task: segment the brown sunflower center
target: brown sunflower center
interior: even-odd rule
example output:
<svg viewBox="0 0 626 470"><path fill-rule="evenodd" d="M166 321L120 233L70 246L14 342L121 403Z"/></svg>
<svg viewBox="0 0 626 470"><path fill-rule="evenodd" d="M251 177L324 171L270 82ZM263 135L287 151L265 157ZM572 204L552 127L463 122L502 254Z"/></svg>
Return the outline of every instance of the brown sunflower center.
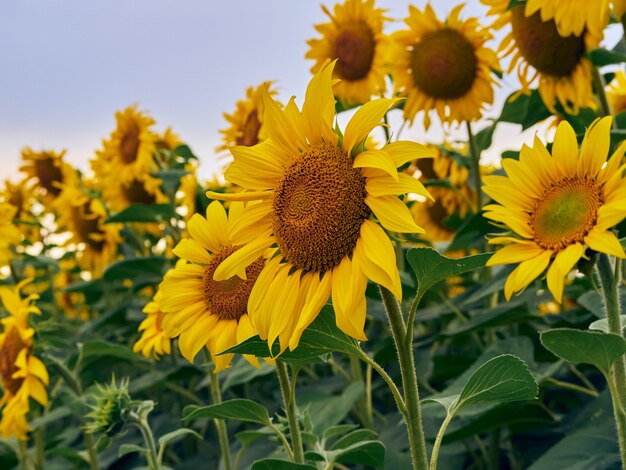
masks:
<svg viewBox="0 0 626 470"><path fill-rule="evenodd" d="M258 112L255 108L247 117L242 129L242 134L236 140L236 144L242 146L247 146L249 147L255 145L259 142L259 133L261 126L261 124L258 116Z"/></svg>
<svg viewBox="0 0 626 470"><path fill-rule="evenodd" d="M34 161L34 166L38 181L41 187L54 196L58 196L62 190L54 183L63 183L63 177L61 168L55 164L55 159L48 157L46 158L38 159Z"/></svg>
<svg viewBox="0 0 626 470"><path fill-rule="evenodd" d="M412 47L410 62L411 72L415 86L430 97L438 99L454 99L462 97L471 89L477 74L478 62L474 47L470 41L458 31L448 28L433 31L423 36L420 41Z"/></svg>
<svg viewBox="0 0 626 470"><path fill-rule="evenodd" d="M75 234L80 241L88 245L92 250L100 252L104 247L104 240L95 240L92 235L101 235L102 232L99 226L100 217L96 216L91 210L89 201L80 206L72 206L71 211Z"/></svg>
<svg viewBox="0 0 626 470"><path fill-rule="evenodd" d="M567 37L559 36L555 21L549 20L543 23L539 12L527 17L524 12L525 8L523 5L511 9L511 19L513 36L521 54L530 65L543 74L559 77L570 76L580 61L585 51L584 41L583 37L571 35Z"/></svg>
<svg viewBox="0 0 626 470"><path fill-rule="evenodd" d="M13 378L14 373L18 370L15 364L18 355L22 349L26 346L21 337L16 327L10 327L5 334L4 339L0 348L0 374L3 386L11 395L15 395L23 383L23 378Z"/></svg>
<svg viewBox="0 0 626 470"><path fill-rule="evenodd" d="M287 169L275 192L273 203L274 212L273 227L277 243L283 256L296 267L305 271L325 272L338 265L344 257L352 253L358 239L362 223L370 214L370 210L365 203L365 180L359 169L353 168L353 161L341 148L327 144L319 144L308 149Z"/></svg>
<svg viewBox="0 0 626 470"><path fill-rule="evenodd" d="M534 239L537 244L544 249L557 251L577 242L584 243L584 238L595 225L597 218L597 213L603 202L601 189L594 180L580 177L575 177L564 179L550 187L537 202L530 216L530 224L534 234Z"/></svg>
<svg viewBox="0 0 626 470"><path fill-rule="evenodd" d="M339 77L346 80L353 81L359 80L364 78L368 75L373 61L376 44L374 35L370 27L366 24L362 22L352 22L341 25L338 33L332 45L332 53L334 58L338 59L335 67L335 71Z"/></svg>
<svg viewBox="0 0 626 470"><path fill-rule="evenodd" d="M258 259L246 268L246 281L236 276L223 281L214 281L213 275L218 266L229 256L240 248L228 246L213 254L211 261L206 267L203 278L203 292L205 300L212 313L223 320L237 320L247 312L247 305L249 296L253 286L264 266L265 262L263 258Z"/></svg>
<svg viewBox="0 0 626 470"><path fill-rule="evenodd" d="M123 195L127 200L131 204L135 203L139 203L149 205L155 203L155 197L146 190L143 182L134 178L130 183L121 187Z"/></svg>
<svg viewBox="0 0 626 470"><path fill-rule="evenodd" d="M119 148L120 155L124 163L130 164L137 160L140 143L140 131L138 127L134 126L125 132L120 141Z"/></svg>

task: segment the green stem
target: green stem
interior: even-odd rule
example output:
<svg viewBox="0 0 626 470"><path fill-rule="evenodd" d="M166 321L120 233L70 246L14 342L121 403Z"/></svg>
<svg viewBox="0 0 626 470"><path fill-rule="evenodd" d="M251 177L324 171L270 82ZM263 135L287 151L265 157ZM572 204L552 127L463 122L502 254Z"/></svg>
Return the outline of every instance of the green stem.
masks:
<svg viewBox="0 0 626 470"><path fill-rule="evenodd" d="M38 469L45 469L44 444L44 431L43 426L40 426L35 432L36 461L36 465Z"/></svg>
<svg viewBox="0 0 626 470"><path fill-rule="evenodd" d="M598 257L597 265L605 306L608 323L610 332L622 336L619 294L619 278L614 274L620 272L619 266L620 260L616 260L615 272L612 267L608 255L600 253ZM626 365L623 355L614 362L610 375L607 379L611 394L619 439L622 465L626 470Z"/></svg>
<svg viewBox="0 0 626 470"><path fill-rule="evenodd" d="M383 286L379 286L385 308L390 324L392 333L398 354L403 386L404 398L407 412L405 416L405 421L407 428L412 461L414 470L426 470L428 465L419 398L419 393L414 362L412 341L405 341L407 330L399 303L392 293Z"/></svg>
<svg viewBox="0 0 626 470"><path fill-rule="evenodd" d="M597 96L600 102L601 107L603 116L610 116L612 113L608 101L605 90L605 83L603 78L598 68L594 66L593 69L593 81Z"/></svg>
<svg viewBox="0 0 626 470"><path fill-rule="evenodd" d="M565 382L555 379L549 377L545 379L545 383L546 383L563 388L575 391L594 397L598 397L600 395L597 391L578 385L567 382Z"/></svg>
<svg viewBox="0 0 626 470"><path fill-rule="evenodd" d="M20 440L18 440L18 457L20 464L20 466L22 470L29 470L28 459L28 451L26 441Z"/></svg>
<svg viewBox="0 0 626 470"><path fill-rule="evenodd" d="M371 388L368 391L368 384L364 383L366 391L365 395L358 401L358 404L361 409L362 413L361 419L365 428L373 428L373 418L370 405L368 407L368 399L371 398ZM361 365L357 357L350 355L349 357L351 372L351 382L365 382L361 368ZM369 385L371 387L371 381Z"/></svg>
<svg viewBox="0 0 626 470"><path fill-rule="evenodd" d="M452 418L453 418L453 414L447 414L440 428L433 446L430 463L430 470L436 470L439 453L440 448L443 437L448 426Z"/></svg>
<svg viewBox="0 0 626 470"><path fill-rule="evenodd" d="M95 445L91 434L87 432L84 432L84 439L87 449L89 457L91 470L100 470L97 453L95 449Z"/></svg>
<svg viewBox="0 0 626 470"><path fill-rule="evenodd" d="M227 430L225 421L220 419L215 419L214 422L216 427L220 449L224 463L225 470L232 470L230 451ZM212 368L209 369L210 382L210 386L212 402L215 405L222 402L221 394L218 377Z"/></svg>
<svg viewBox="0 0 626 470"><path fill-rule="evenodd" d="M149 468L152 470L159 470L160 468L156 447L156 445L152 431L145 416L140 416L133 411L129 414L133 421L132 421L140 430L147 448L148 452L146 456Z"/></svg>
<svg viewBox="0 0 626 470"><path fill-rule="evenodd" d="M623 32L622 41L626 49L626 14L624 14L621 18L620 20L623 28Z"/></svg>
<svg viewBox="0 0 626 470"><path fill-rule="evenodd" d="M295 377L293 383L290 383L287 367L285 363L278 359L276 362L276 367L284 403L289 425L293 450L293 459L296 464L305 464L303 446L300 428L297 417L295 394Z"/></svg>
<svg viewBox="0 0 626 470"><path fill-rule="evenodd" d="M466 127L467 131L471 157L472 170L474 177L474 183L476 195L476 212L480 212L482 205L482 186L480 170L480 153L476 145L475 139L472 131L470 122L466 120Z"/></svg>
<svg viewBox="0 0 626 470"><path fill-rule="evenodd" d="M406 416L407 412L406 406L403 398L395 383L394 383L392 379L381 366L366 354L365 352L361 351L360 358L373 369L377 371L377 372L389 387L396 402L397 407L403 416Z"/></svg>
<svg viewBox="0 0 626 470"><path fill-rule="evenodd" d="M489 439L489 453L488 470L499 470L500 466L500 451L501 429L497 428L490 432Z"/></svg>

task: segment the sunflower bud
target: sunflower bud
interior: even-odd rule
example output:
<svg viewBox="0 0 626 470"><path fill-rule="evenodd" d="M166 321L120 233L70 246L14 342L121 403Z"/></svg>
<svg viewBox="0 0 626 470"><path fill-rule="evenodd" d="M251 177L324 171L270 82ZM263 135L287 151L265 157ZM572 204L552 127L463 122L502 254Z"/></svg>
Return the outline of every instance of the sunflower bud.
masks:
<svg viewBox="0 0 626 470"><path fill-rule="evenodd" d="M119 433L128 421L131 408L131 399L128 392L128 379L123 379L118 386L113 378L111 384L107 386L98 385L98 389L95 395L96 404L91 406L92 410L86 417L90 420L86 426L86 430L91 433L99 432L107 436L111 437Z"/></svg>

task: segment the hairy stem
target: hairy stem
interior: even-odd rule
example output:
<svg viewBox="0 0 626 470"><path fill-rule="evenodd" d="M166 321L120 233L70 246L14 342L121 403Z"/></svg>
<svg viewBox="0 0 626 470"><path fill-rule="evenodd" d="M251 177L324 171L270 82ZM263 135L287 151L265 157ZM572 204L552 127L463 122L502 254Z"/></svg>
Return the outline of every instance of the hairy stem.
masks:
<svg viewBox="0 0 626 470"><path fill-rule="evenodd" d="M289 425L293 450L293 459L295 463L301 464L305 464L303 446L300 428L297 417L295 394L295 379L293 385L290 381L286 364L278 359L276 362L276 367L284 403Z"/></svg>

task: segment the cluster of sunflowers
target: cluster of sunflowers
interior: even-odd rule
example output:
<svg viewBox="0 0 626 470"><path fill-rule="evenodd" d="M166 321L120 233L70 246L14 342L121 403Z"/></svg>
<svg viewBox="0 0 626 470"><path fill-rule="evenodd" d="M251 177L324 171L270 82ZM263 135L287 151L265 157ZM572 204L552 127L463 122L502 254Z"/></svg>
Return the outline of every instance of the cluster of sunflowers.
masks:
<svg viewBox="0 0 626 470"><path fill-rule="evenodd" d="M444 435L452 417L471 405L536 399L539 381L518 356L488 352L518 331L529 316L542 324L524 333L561 361L596 365L609 388L614 413L607 432L614 438L616 459L626 465L626 349L620 305L626 189L624 178L626 74L617 68L626 55L600 48L609 21L625 19L626 1L481 0L491 19L487 27L464 15L460 4L442 21L430 6L409 8L404 29L384 32L392 21L372 0L346 0L330 9L321 7L331 21L315 26L321 37L310 40L306 57L315 62L301 108L293 97L282 106L271 81L249 88L228 121L218 153L230 152L232 159L223 173L208 183L197 180L198 159L171 128L157 133L154 120L134 105L116 114L116 126L83 173L64 160L65 152L22 150L21 182L7 181L0 195L0 298L4 313L0 335L1 435L17 438L16 455L26 469L64 456L46 457L42 423L55 413L47 395L62 403L65 385L81 403L65 407L58 419L78 419L84 432L81 462L98 469L106 446L130 423L140 428L146 446L118 451L143 453L151 469L164 468L165 444L195 431L185 427L160 438L158 452L147 417L155 403L132 401L133 380L98 388L94 383L111 378L85 374L82 362L103 357L129 358L128 346L149 360L168 356L177 363L176 343L188 367L208 367L212 405L185 410L184 419L213 418L223 468L233 468L224 418L262 423L285 446L279 459L265 459L268 468L344 468L344 463L381 467L371 433L326 450L327 439L353 430L350 424L327 429L318 441L295 399L297 372L305 369L314 381L319 357L337 373L365 383L366 395L355 405L357 419L366 429L376 427L372 399L372 369L378 373L406 428L403 450L407 466L435 469L445 454ZM257 414L258 403L236 399L223 402L217 373L242 368L238 353L256 368L277 370L286 419L278 424ZM436 388L417 375L414 343L455 351L455 327L473 339L481 361L453 387ZM557 127L551 145L535 136L533 144L505 154L497 166L480 161L500 121L530 127L552 116ZM427 130L435 122L447 129L465 125L468 142L448 141L437 145L399 137L419 117ZM465 444L477 467L500 468L502 435L492 430L489 453L481 436ZM495 89L516 69L520 88L508 98L500 116L475 134L473 128L493 106ZM597 398L597 377L591 379L571 365L584 387L554 378L560 368L544 372L542 386L560 386ZM447 411L430 440L419 397L418 383ZM386 372L375 352L361 349L371 337L396 349ZM564 322L550 319L552 314L585 308L599 319L587 331L588 315ZM189 384L177 385L172 374L169 386L196 405L204 405ZM351 354L349 374L329 353ZM402 125L396 132L388 122L391 114L402 114ZM502 29L506 30L497 53L489 46ZM351 117L342 130L336 117L345 111ZM35 431L35 449L28 451L29 432ZM534 283L531 294L510 301ZM90 396L94 404L88 416L84 411ZM600 68L609 65L616 71L601 74ZM108 438L94 444L96 432ZM105 329L113 317L117 330ZM508 61L505 77L499 60ZM85 395L84 384L97 390Z"/></svg>

